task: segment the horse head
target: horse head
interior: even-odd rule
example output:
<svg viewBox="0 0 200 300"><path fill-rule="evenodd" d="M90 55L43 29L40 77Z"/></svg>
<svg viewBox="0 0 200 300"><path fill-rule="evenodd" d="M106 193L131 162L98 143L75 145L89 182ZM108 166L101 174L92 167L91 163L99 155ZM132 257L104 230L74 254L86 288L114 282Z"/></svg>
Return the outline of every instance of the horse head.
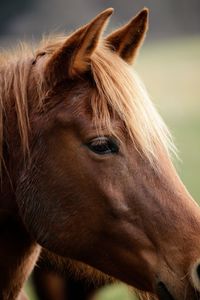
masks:
<svg viewBox="0 0 200 300"><path fill-rule="evenodd" d="M27 99L29 115L29 154L25 164L21 163L16 173L15 181L17 201L25 226L37 242L51 252L74 261L86 264L110 276L121 280L141 290L155 294L161 299L197 299L197 292L200 288L200 211L180 180L171 161L170 154L173 144L167 128L151 102L140 80L131 67L147 31L148 10L144 9L131 21L104 38L102 35L113 9L107 9L90 22L67 37L48 41L29 62L30 70L27 82ZM22 117L18 112L18 123L20 128Z"/></svg>

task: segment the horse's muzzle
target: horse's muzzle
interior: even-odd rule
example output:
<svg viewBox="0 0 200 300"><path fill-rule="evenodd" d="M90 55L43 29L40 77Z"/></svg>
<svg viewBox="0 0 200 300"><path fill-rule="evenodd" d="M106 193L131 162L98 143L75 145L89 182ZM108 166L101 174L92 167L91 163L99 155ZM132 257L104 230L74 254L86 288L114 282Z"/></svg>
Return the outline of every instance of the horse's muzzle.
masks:
<svg viewBox="0 0 200 300"><path fill-rule="evenodd" d="M157 285L156 288L156 293L158 297L159 300L180 300L178 299L173 297L164 283L160 281ZM200 293L194 290L193 290L191 294L187 296L185 294L184 299L191 300L200 300Z"/></svg>

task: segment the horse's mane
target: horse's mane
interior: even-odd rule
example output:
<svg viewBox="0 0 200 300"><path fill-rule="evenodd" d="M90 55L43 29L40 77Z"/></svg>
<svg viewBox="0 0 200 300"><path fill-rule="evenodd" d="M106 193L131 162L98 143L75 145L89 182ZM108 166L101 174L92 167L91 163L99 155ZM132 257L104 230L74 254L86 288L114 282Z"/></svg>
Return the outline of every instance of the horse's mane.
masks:
<svg viewBox="0 0 200 300"><path fill-rule="evenodd" d="M27 93L27 89L29 74L31 70L30 66L27 62L33 54L30 47L26 44L21 43L18 48L8 51L2 51L0 54L0 171L3 162L4 164L3 149L3 144L6 143L5 124L7 120L7 112L14 108L17 118L17 123L19 123L14 126L18 126L19 132L21 139L21 143L24 154L28 151L29 147L28 140L29 123L28 108ZM10 100L14 97L14 103Z"/></svg>

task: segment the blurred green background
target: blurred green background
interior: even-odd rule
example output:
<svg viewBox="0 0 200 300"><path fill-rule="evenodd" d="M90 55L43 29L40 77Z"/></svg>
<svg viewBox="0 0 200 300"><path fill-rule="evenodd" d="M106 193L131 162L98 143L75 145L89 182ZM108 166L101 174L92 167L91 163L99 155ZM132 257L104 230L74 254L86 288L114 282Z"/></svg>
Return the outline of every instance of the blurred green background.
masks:
<svg viewBox="0 0 200 300"><path fill-rule="evenodd" d="M0 38L1 46L8 47L17 43L20 39L38 40L43 33L75 29L95 16L99 11L110 6L115 8L115 13L111 21L110 28L113 28L125 22L144 6L150 7L150 27L146 42L139 56L135 67L144 82L153 101L169 127L172 133L179 152L180 161L174 162L183 181L196 201L200 203L200 78L200 24L199 20L200 10L200 0L184 0L180 1L168 0L164 1L146 0L83 0L8 0L1 1L0 20ZM135 299L123 284L105 287L96 296L96 300L131 300ZM26 286L31 300L36 300L31 283Z"/></svg>

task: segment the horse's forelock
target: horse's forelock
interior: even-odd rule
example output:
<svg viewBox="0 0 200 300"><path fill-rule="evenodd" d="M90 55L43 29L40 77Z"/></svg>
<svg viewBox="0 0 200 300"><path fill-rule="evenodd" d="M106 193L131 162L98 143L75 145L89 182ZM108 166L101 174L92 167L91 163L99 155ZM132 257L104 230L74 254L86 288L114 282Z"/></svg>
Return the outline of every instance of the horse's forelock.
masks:
<svg viewBox="0 0 200 300"><path fill-rule="evenodd" d="M96 124L100 123L103 121L109 128L110 125L110 131L113 132L108 106L111 107L114 112L116 112L125 125L130 137L140 153L149 160L153 167L157 167L159 164L158 148L165 151L169 154L176 150L172 141L171 136L166 126L150 100L146 91L142 83L135 72L116 54L112 52L105 47L102 47L97 49L92 58L92 71L98 92L97 94L99 99L95 99L92 103L94 113L94 117ZM101 122L97 119L99 115L101 119Z"/></svg>

